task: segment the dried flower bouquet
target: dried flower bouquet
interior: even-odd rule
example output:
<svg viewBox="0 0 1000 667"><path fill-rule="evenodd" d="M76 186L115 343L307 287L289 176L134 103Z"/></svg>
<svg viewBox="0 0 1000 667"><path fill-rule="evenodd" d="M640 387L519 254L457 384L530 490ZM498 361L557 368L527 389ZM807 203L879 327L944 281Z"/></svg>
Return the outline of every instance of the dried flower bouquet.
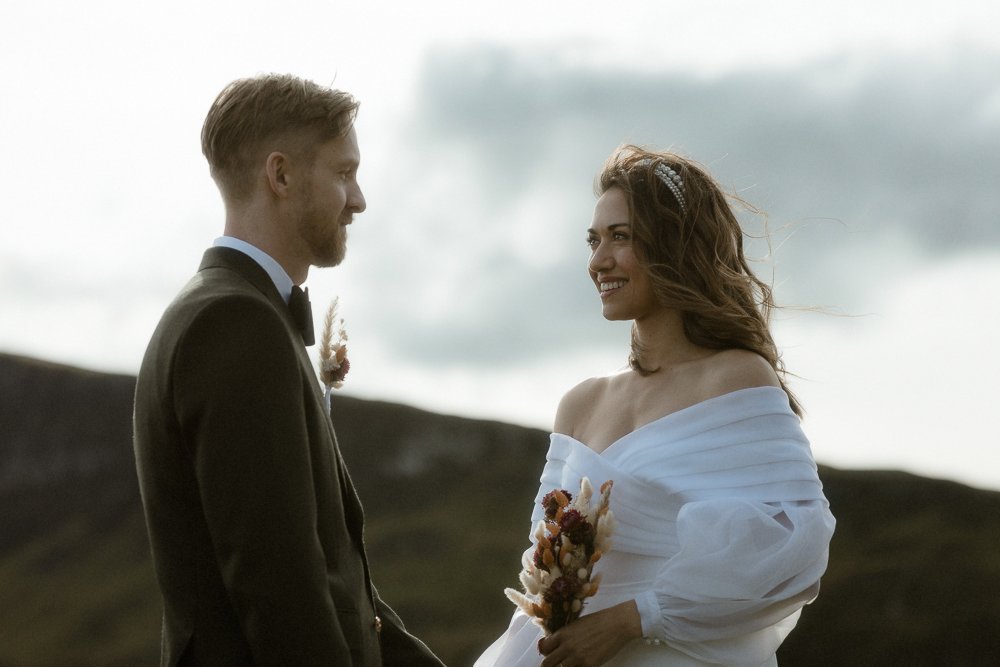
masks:
<svg viewBox="0 0 1000 667"><path fill-rule="evenodd" d="M576 501L567 490L557 489L545 495L541 502L546 518L539 522L535 532L536 548L530 557L526 555L520 577L525 593L509 588L505 589L506 596L549 635L579 617L586 599L597 593L601 575L592 576L593 566L610 547L610 537L614 527L614 518L608 504L613 483L610 479L601 486L599 500L592 504L593 489L589 479L584 476Z"/></svg>

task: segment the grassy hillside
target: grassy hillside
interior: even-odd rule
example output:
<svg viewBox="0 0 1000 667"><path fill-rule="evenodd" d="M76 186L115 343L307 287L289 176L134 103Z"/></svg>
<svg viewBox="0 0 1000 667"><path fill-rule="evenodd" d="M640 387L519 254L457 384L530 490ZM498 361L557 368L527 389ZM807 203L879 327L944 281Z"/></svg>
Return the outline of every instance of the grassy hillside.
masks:
<svg viewBox="0 0 1000 667"><path fill-rule="evenodd" d="M974 489L951 482L928 479L898 472L822 470L822 476L838 525L831 547L831 565L823 581L819 600L805 611L801 622L778 654L782 665L1000 665L1000 526L1000 493Z"/></svg>
<svg viewBox="0 0 1000 667"><path fill-rule="evenodd" d="M0 666L152 665L158 661L159 603L150 565L129 440L133 378L93 373L0 354ZM526 544L528 514L547 442L546 433L507 425L436 415L401 406L337 396L334 409L343 452L367 511L367 539L376 585L409 625L451 666L467 665L505 627L511 608L501 590L516 581L519 556ZM802 665L1000 665L1000 559L1000 494L895 472L824 470L822 476L839 524L823 589L778 655L783 667Z"/></svg>

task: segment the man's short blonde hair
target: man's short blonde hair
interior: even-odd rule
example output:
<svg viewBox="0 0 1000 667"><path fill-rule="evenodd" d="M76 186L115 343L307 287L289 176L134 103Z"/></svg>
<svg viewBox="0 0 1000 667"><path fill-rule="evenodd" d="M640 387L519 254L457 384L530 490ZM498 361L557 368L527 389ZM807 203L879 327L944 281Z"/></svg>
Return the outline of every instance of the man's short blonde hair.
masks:
<svg viewBox="0 0 1000 667"><path fill-rule="evenodd" d="M234 81L223 89L212 104L204 122L201 136L202 150L209 164L212 176L226 200L239 201L247 198L252 191L254 175L263 157L273 150L279 149L295 153L304 159L311 161L319 145L348 133L353 124L359 104L350 94L290 75L268 74Z"/></svg>

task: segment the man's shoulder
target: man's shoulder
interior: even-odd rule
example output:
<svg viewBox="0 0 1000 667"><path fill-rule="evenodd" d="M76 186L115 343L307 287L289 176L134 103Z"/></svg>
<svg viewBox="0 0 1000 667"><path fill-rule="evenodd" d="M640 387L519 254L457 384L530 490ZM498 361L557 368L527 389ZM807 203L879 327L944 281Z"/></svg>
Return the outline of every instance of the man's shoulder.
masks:
<svg viewBox="0 0 1000 667"><path fill-rule="evenodd" d="M285 334L285 325L275 303L248 282L232 272L224 269L203 269L193 276L165 309L154 334L151 344L176 346L188 342L220 337L225 338L248 328L264 338L270 333L279 336Z"/></svg>
<svg viewBox="0 0 1000 667"><path fill-rule="evenodd" d="M227 303L235 303L246 301L274 311L276 306L259 288L239 272L225 266L211 266L200 269L175 296L169 308L196 309L222 307Z"/></svg>

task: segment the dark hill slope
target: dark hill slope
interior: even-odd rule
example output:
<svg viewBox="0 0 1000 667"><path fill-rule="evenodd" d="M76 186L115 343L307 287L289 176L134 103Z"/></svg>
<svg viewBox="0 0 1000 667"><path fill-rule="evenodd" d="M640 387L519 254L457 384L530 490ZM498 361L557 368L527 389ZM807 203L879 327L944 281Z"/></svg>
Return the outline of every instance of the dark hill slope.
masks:
<svg viewBox="0 0 1000 667"><path fill-rule="evenodd" d="M159 603L149 561L130 444L132 377L94 373L0 354L0 665L140 665L157 663ZM407 407L336 396L334 408L339 438L368 515L367 537L375 577L382 594L451 666L467 665L503 629L511 609L501 589L516 582L519 555L526 544L528 514L547 441L545 432L502 424L437 415ZM823 468L822 475L839 524L820 600L808 608L779 655L781 665L1000 665L1000 494L895 472L859 472Z"/></svg>

